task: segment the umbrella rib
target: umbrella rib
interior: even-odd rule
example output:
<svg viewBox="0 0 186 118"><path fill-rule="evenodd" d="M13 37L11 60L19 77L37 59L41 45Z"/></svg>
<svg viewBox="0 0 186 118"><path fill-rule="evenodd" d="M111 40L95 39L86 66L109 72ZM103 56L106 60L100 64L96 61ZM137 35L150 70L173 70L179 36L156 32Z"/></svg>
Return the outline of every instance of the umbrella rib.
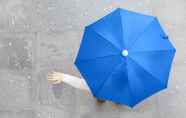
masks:
<svg viewBox="0 0 186 118"><path fill-rule="evenodd" d="M97 57L88 59L79 59L79 61L84 62L92 61L105 58L116 56L118 56L118 54L111 54L113 55L109 55Z"/></svg>
<svg viewBox="0 0 186 118"><path fill-rule="evenodd" d="M106 41L110 44L115 48L120 51L119 47L114 44L110 41L108 40L103 36L95 30L96 29L91 28L94 32L104 39L106 40L104 41Z"/></svg>
<svg viewBox="0 0 186 118"><path fill-rule="evenodd" d="M123 43L122 46L123 44L125 48L126 45L124 39L124 28L123 24L124 26L123 22L124 22L121 12L119 12L120 16L121 29L122 33L122 40L123 38L122 43Z"/></svg>
<svg viewBox="0 0 186 118"><path fill-rule="evenodd" d="M126 64L126 66L127 70L126 68L127 73L128 85L128 86L130 89L129 90L132 97L133 101L136 101L134 100L135 98L133 92L132 93L131 89L132 91L131 86L129 79L128 64L127 62ZM127 59L128 59L128 58L127 57Z"/></svg>
<svg viewBox="0 0 186 118"><path fill-rule="evenodd" d="M107 82L110 77L114 72L114 70L124 63L125 62L122 62L116 66L111 73L112 74L109 74L107 78L102 82L102 86L101 84L100 86L95 93L96 94L100 93L99 92L99 90L101 90L104 86L106 82L106 80ZM131 96L133 96L132 92L129 88L129 92ZM128 70L127 72L127 80L128 78ZM131 88L129 84L128 86L130 88ZM133 97L130 98L133 99ZM126 66L126 68L127 68L127 67ZM132 103L131 102L131 104L132 104Z"/></svg>
<svg viewBox="0 0 186 118"><path fill-rule="evenodd" d="M163 52L172 52L173 51L174 53L175 49L166 49L164 50L148 50L144 51L146 50L138 51L131 51L131 53L150 53Z"/></svg>
<svg viewBox="0 0 186 118"><path fill-rule="evenodd" d="M96 92L94 93L97 94L100 92L98 90L101 90L106 82L110 77L113 73L116 68L117 68L125 62L122 62L116 66L115 67L112 72L108 75L109 76L105 78L105 79L100 86L100 88L99 86Z"/></svg>
<svg viewBox="0 0 186 118"><path fill-rule="evenodd" d="M153 78L157 80L164 86L166 86L165 83L161 82L161 80L160 80L151 73L147 71L144 67L139 64L133 59L130 57L129 57L133 62L143 69L146 73L150 74Z"/></svg>
<svg viewBox="0 0 186 118"><path fill-rule="evenodd" d="M143 35L146 31L151 25L154 21L157 21L155 19L157 18L153 18L153 19L147 26L141 34L141 35L140 34L138 38L136 38L136 40L132 42L132 43L129 47L129 49L133 47L137 41L138 40L142 37L140 36L143 36Z"/></svg>

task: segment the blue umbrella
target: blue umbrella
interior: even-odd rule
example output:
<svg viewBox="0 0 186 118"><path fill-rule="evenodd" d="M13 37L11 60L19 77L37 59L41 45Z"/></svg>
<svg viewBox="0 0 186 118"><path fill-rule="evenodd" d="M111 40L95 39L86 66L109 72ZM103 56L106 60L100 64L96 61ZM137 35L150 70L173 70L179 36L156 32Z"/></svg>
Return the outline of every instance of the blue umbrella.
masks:
<svg viewBox="0 0 186 118"><path fill-rule="evenodd" d="M141 14L119 8L92 24L86 26L83 37L78 54L76 59L75 64L86 81L90 88L93 95L98 99L107 100L122 104L132 107L146 98L161 90L167 88L169 74L171 66L174 56L176 50L168 39L168 37L163 30L159 22L156 17Z"/></svg>

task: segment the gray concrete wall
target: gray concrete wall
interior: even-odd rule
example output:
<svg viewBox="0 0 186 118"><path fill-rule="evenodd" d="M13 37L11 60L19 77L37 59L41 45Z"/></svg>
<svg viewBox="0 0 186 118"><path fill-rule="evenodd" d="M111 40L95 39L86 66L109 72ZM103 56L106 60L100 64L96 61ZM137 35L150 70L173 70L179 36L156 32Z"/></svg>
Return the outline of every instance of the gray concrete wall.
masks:
<svg viewBox="0 0 186 118"><path fill-rule="evenodd" d="M185 77L186 69L186 13L186 0L0 0L0 118L185 118L186 102L186 81ZM55 86L48 83L46 76L48 71L54 70L61 71L74 75L79 76L79 74L73 64L79 45L81 39L84 26L102 17L117 7L125 8L131 10L143 13L157 16L164 27L170 36L171 40L177 49L176 57L174 61L169 83L169 88L149 98L137 106L133 109L130 109L124 106L117 108L113 108L113 103L107 103L102 106L97 106L94 99L89 95L81 91L64 84L56 85Z"/></svg>

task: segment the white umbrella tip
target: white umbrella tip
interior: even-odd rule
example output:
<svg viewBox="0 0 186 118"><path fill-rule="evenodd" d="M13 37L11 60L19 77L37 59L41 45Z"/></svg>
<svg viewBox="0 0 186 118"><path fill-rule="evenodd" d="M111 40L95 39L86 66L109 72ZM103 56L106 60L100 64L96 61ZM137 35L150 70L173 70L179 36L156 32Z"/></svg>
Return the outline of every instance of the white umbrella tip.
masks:
<svg viewBox="0 0 186 118"><path fill-rule="evenodd" d="M122 52L122 56L126 57L127 55L128 57L128 50L124 49Z"/></svg>

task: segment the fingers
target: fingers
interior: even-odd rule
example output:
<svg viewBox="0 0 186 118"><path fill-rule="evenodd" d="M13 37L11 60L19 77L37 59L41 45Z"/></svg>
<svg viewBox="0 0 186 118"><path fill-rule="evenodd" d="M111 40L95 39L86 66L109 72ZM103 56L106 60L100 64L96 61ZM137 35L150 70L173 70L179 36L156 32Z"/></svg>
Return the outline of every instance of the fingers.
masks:
<svg viewBox="0 0 186 118"><path fill-rule="evenodd" d="M52 77L50 78L47 79L51 81L54 80L62 80L60 78L54 77Z"/></svg>
<svg viewBox="0 0 186 118"><path fill-rule="evenodd" d="M54 71L51 73L56 74L62 74L59 72Z"/></svg>
<svg viewBox="0 0 186 118"><path fill-rule="evenodd" d="M54 71L53 70L52 74L60 76L64 74L63 73Z"/></svg>
<svg viewBox="0 0 186 118"><path fill-rule="evenodd" d="M49 72L47 77L49 81L50 80L57 80L56 75L54 72Z"/></svg>
<svg viewBox="0 0 186 118"><path fill-rule="evenodd" d="M47 76L48 80L52 80L53 79L53 75L49 75Z"/></svg>
<svg viewBox="0 0 186 118"><path fill-rule="evenodd" d="M59 84L63 81L60 80L58 80L53 83L54 84Z"/></svg>
<svg viewBox="0 0 186 118"><path fill-rule="evenodd" d="M63 73L57 72L52 71L54 72L49 72L47 76L48 80L52 82L54 83L52 84L58 84L62 82L63 80Z"/></svg>
<svg viewBox="0 0 186 118"><path fill-rule="evenodd" d="M54 84L58 84L62 82L62 80L54 79L47 79L50 81Z"/></svg>
<svg viewBox="0 0 186 118"><path fill-rule="evenodd" d="M47 79L48 77L48 80L52 80L51 81L56 79L52 76L54 75L48 75Z"/></svg>

